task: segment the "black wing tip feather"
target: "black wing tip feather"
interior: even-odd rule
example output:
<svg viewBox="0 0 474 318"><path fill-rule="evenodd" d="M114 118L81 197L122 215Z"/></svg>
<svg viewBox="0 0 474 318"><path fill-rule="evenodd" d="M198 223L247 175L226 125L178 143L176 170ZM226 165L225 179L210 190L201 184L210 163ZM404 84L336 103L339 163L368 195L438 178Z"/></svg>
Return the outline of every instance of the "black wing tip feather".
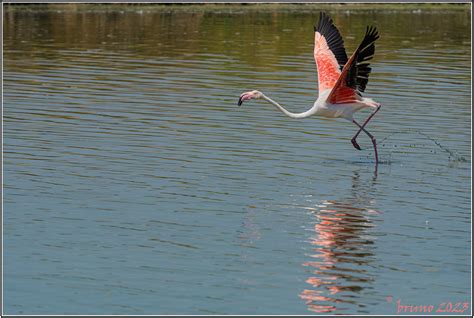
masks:
<svg viewBox="0 0 474 318"><path fill-rule="evenodd" d="M375 36L378 38L379 38L377 28L374 26L367 26L366 29L366 35L370 35Z"/></svg>
<svg viewBox="0 0 474 318"><path fill-rule="evenodd" d="M324 26L328 25L333 24L333 22L332 20L325 12L321 11L320 13L318 25L316 28L316 26L314 27L315 31L321 31L323 27Z"/></svg>
<svg viewBox="0 0 474 318"><path fill-rule="evenodd" d="M321 11L318 25L314 27L314 31L319 33L324 36L329 47L335 56L337 61L340 66L341 70L347 62L348 58L344 46L344 42L337 28L334 26L333 21L326 13Z"/></svg>
<svg viewBox="0 0 474 318"><path fill-rule="evenodd" d="M375 52L375 42L379 37L376 27L372 26L367 26L366 31L364 38L356 51L358 56L351 67L351 76L348 76L347 81L347 85L356 89L360 92L364 92L368 81L369 75L372 69L368 66L370 65L368 61L372 59Z"/></svg>
<svg viewBox="0 0 474 318"><path fill-rule="evenodd" d="M374 42L380 37L378 33L377 28L374 26L367 26L366 31L365 37L364 38L362 44L365 42L368 45ZM362 46L361 50L363 48Z"/></svg>

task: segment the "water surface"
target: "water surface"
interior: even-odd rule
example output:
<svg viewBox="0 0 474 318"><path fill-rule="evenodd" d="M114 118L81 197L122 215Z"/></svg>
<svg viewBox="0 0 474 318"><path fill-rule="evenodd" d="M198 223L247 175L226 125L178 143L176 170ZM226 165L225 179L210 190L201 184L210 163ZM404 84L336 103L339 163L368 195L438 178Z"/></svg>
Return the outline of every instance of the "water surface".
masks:
<svg viewBox="0 0 474 318"><path fill-rule="evenodd" d="M289 11L238 8L231 10L145 10L138 8L130 10L5 10L4 37L4 301L6 314L390 314L397 314L397 303L436 306L443 302L470 302L471 147L470 11L330 11L343 36L350 55L371 23L381 30L366 95L384 104L368 128L378 139L382 163L375 172L370 140L364 135L359 138L363 151L356 151L349 142L357 127L343 120L311 118L296 122L261 101L235 106L240 92L257 88L295 112L307 110L317 97L316 72L312 55L313 28L320 10L308 8ZM363 111L356 116L361 121L369 114Z"/></svg>

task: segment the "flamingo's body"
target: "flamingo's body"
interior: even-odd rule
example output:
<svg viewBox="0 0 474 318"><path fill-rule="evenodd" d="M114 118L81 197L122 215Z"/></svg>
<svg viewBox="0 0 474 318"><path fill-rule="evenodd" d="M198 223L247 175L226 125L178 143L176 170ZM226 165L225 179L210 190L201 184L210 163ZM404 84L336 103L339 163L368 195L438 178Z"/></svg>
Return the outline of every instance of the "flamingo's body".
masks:
<svg viewBox="0 0 474 318"><path fill-rule="evenodd" d="M373 57L375 50L374 43L379 37L375 28L368 27L363 41L348 60L344 47L343 41L337 29L330 18L321 12L319 25L315 29L315 37L314 56L318 71L319 97L309 110L302 113L293 113L288 111L280 105L257 90L243 93L239 99L239 107L245 100L256 99L264 99L272 104L289 117L297 119L306 118L313 115L334 118L343 118L351 121L360 128L351 141L355 148L361 150L356 141L357 136L363 131L371 138L374 147L376 163L379 163L375 138L365 129L366 124L380 108L380 104L369 98L361 97L365 89L371 69L368 61ZM373 112L361 126L353 118L354 113L364 108L374 108Z"/></svg>

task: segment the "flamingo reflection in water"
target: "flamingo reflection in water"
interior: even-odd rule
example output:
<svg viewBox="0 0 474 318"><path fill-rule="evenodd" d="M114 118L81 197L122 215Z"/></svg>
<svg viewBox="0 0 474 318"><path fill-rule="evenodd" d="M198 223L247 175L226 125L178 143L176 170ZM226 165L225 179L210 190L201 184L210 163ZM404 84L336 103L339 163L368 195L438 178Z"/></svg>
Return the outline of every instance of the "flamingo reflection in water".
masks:
<svg viewBox="0 0 474 318"><path fill-rule="evenodd" d="M321 313L328 313L345 310L344 304L359 306L365 305L357 303L357 294L369 287L373 278L367 269L374 257L374 242L370 234L371 229L374 225L371 218L380 213L372 207L375 203L370 195L376 180L376 172L372 180L371 186L367 187L367 182L361 182L359 173L355 172L352 178L352 192L350 198L338 201L323 201L317 207L315 213L318 222L314 225L315 236L310 239L309 243L313 246L311 256L312 260L305 262L303 266L311 268L311 276L305 281L313 287L306 289L299 295L306 303L310 311Z"/></svg>

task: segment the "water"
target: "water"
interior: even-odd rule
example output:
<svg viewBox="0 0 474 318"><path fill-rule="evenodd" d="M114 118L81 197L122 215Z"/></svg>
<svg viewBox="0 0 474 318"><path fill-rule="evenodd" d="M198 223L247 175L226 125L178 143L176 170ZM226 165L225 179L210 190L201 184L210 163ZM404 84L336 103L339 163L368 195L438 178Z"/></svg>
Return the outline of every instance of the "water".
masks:
<svg viewBox="0 0 474 318"><path fill-rule="evenodd" d="M50 10L5 10L4 41L4 307L7 314L374 314L397 314L397 304L433 306L450 302L455 309L470 304L471 141L470 132L470 11L330 11L345 40L348 55L358 45L367 24L377 25L381 33L366 94L384 105L367 128L377 137L382 164L375 171L370 140L361 134L359 141L364 151L356 151L349 142L357 127L345 121L314 118L298 121L287 118L262 101L236 106L240 92L257 88L293 111L305 111L317 96L316 73L312 56L312 28L320 11L310 7L293 10L258 10L243 7L221 10L160 10L150 9L82 10L65 6ZM369 113L362 112L356 116L362 121Z"/></svg>

